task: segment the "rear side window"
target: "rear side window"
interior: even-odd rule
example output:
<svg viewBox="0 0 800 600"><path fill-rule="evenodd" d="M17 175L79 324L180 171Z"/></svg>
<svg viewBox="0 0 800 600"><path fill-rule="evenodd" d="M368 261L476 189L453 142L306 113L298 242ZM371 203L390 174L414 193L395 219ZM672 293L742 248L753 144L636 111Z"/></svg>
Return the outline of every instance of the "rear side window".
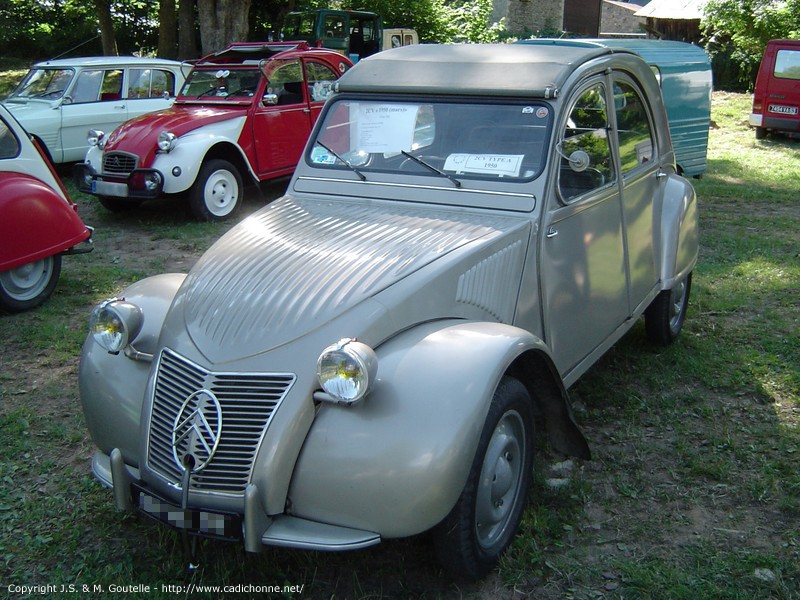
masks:
<svg viewBox="0 0 800 600"><path fill-rule="evenodd" d="M623 174L641 165L651 161L653 157L653 138L647 113L641 97L631 85L625 82L615 82L614 87L614 100L617 121L621 168Z"/></svg>
<svg viewBox="0 0 800 600"><path fill-rule="evenodd" d="M5 121L0 118L0 159L7 159L16 157L20 150L20 145L18 140Z"/></svg>
<svg viewBox="0 0 800 600"><path fill-rule="evenodd" d="M130 74L130 79L131 83L128 90L128 98L160 98L174 95L175 85L175 77L172 72L156 69L131 69Z"/></svg>
<svg viewBox="0 0 800 600"><path fill-rule="evenodd" d="M783 49L778 50L775 63L774 76L780 78L796 80L800 80L800 51Z"/></svg>

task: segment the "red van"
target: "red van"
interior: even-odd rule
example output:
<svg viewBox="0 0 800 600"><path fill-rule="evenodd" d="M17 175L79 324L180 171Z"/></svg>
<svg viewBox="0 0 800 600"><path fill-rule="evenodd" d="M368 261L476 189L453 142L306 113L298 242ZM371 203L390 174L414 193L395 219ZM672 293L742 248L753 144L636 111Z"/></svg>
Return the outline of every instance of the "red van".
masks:
<svg viewBox="0 0 800 600"><path fill-rule="evenodd" d="M800 133L800 40L771 40L767 44L757 77L750 123L755 129L755 139L763 139L769 131Z"/></svg>

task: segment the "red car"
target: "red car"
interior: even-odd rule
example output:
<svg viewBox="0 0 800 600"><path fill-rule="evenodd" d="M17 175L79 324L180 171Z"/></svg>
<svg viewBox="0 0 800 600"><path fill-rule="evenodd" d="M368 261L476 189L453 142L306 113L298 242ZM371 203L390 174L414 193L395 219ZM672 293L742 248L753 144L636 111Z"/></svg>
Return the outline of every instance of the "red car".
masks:
<svg viewBox="0 0 800 600"><path fill-rule="evenodd" d="M335 82L352 64L348 58L332 50L311 47L305 42L238 43L202 59L193 67L173 107L131 119L108 135L98 131L90 132L90 146L85 163L76 166L76 183L82 191L95 195L107 209L116 210L134 206L144 200L187 193L192 212L201 220L229 219L241 205L244 177L256 182L291 174L296 166L312 127Z"/></svg>
<svg viewBox="0 0 800 600"><path fill-rule="evenodd" d="M39 148L31 140L26 132L4 106L0 105L0 188L4 192L0 196L0 303L0 309L10 312L22 311L39 305L51 295L60 276L62 255L91 251L92 230L83 223L77 213L77 205L70 199L66 190Z"/></svg>

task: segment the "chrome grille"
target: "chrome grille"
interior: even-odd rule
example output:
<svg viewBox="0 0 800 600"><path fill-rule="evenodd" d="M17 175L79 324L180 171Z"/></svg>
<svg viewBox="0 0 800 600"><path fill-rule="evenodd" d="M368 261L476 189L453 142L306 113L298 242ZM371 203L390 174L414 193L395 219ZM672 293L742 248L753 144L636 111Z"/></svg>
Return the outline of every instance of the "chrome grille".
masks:
<svg viewBox="0 0 800 600"><path fill-rule="evenodd" d="M138 161L138 157L130 154L118 152L109 152L103 155L103 173L111 175L128 175L137 167Z"/></svg>
<svg viewBox="0 0 800 600"><path fill-rule="evenodd" d="M156 380L150 424L147 463L150 468L176 486L180 487L183 471L174 460L172 446L172 430L177 416L187 398L200 389L210 390L219 401L222 411L222 427L217 451L207 466L191 478L191 487L195 490L243 494L250 479L254 459L263 433L275 410L287 393L296 378L291 374L237 373L215 373L207 371L166 348L160 356Z"/></svg>

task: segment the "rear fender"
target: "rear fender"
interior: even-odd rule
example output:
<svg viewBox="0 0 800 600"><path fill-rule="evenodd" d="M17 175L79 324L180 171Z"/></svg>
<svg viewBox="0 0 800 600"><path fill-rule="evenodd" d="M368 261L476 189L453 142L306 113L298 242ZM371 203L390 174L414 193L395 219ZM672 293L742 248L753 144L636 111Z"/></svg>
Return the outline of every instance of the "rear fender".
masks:
<svg viewBox="0 0 800 600"><path fill-rule="evenodd" d="M545 350L541 341L522 329L498 323L447 321L427 323L405 332L376 349L379 363L375 388L361 404L348 408L327 404L321 405L297 462L289 494L292 514L312 520L377 532L384 537L402 537L425 531L440 522L451 510L464 487L494 391L509 366L526 351Z"/></svg>
<svg viewBox="0 0 800 600"><path fill-rule="evenodd" d="M129 358L124 352L114 355L97 345L90 333L84 342L79 370L79 383L81 400L88 428L95 443L103 453L109 454L113 448L119 448L126 463L138 468L141 441L140 423L145 393L152 362ZM142 280L131 285L120 295L127 301L140 307L144 316L142 328L132 345L141 353L153 354L156 350L159 333L175 294L185 278L184 274L171 273L159 275Z"/></svg>
<svg viewBox="0 0 800 600"><path fill-rule="evenodd" d="M699 228L696 193L692 185L685 178L671 174L667 179L661 218L661 238L663 242L660 269L662 289L671 289L676 281L688 275L694 268L697 261L699 244Z"/></svg>
<svg viewBox="0 0 800 600"><path fill-rule="evenodd" d="M0 198L0 239L4 240L0 248L0 271L5 271L64 251L89 238L91 234L76 212L76 206L47 184L32 176L14 172L1 172L0 177L0 189L4 190Z"/></svg>

